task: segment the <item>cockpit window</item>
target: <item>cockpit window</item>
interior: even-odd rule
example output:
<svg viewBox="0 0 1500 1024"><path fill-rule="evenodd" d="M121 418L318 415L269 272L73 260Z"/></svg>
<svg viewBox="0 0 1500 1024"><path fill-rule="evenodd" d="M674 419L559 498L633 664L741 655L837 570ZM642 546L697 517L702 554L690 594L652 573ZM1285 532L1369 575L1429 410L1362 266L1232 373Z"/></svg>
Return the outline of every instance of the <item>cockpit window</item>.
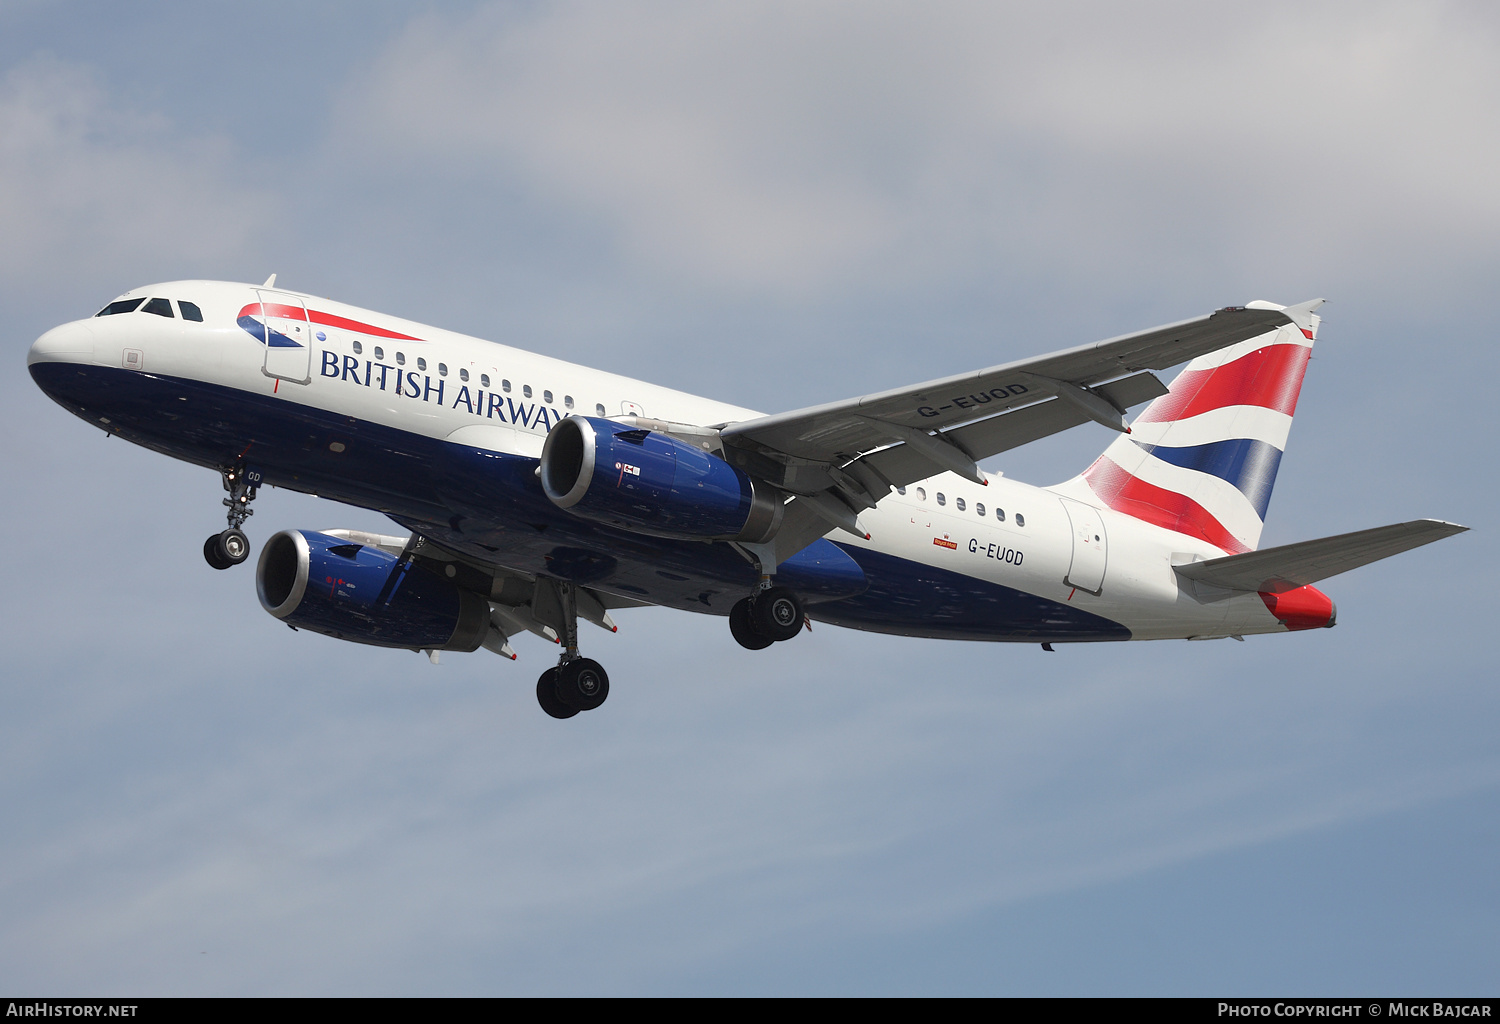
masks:
<svg viewBox="0 0 1500 1024"><path fill-rule="evenodd" d="M131 312L135 310L145 299L139 297L116 300L105 307L95 315L99 317Z"/></svg>
<svg viewBox="0 0 1500 1024"><path fill-rule="evenodd" d="M170 301L163 298L151 298L142 309L142 312L149 313L169 318L175 318Z"/></svg>
<svg viewBox="0 0 1500 1024"><path fill-rule="evenodd" d="M178 300L178 304L180 309L182 318L186 320L198 322L203 322L203 316L200 307L194 303L183 300Z"/></svg>

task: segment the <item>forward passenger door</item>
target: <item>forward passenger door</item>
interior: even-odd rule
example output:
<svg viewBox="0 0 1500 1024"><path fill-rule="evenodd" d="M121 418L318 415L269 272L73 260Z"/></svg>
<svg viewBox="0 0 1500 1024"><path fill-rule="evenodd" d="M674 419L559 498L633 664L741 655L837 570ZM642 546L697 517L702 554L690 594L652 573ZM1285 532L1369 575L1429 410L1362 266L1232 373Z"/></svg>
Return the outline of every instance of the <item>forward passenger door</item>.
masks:
<svg viewBox="0 0 1500 1024"><path fill-rule="evenodd" d="M290 294L258 290L266 330L263 372L268 376L299 384L308 384L310 380L310 364L313 341L311 327L305 305L299 297Z"/></svg>

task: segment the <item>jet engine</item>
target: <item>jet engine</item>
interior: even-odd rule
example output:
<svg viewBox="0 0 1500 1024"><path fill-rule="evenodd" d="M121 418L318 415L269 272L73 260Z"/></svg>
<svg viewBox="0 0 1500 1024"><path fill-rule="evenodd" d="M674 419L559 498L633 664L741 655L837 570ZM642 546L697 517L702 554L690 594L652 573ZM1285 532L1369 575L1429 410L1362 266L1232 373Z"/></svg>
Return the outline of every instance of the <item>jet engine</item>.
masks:
<svg viewBox="0 0 1500 1024"><path fill-rule="evenodd" d="M489 628L489 601L410 561L403 563L383 550L312 531L282 531L265 543L256 571L257 592L262 606L271 614L293 626L345 640L377 646L414 649L472 651L479 647Z"/></svg>
<svg viewBox="0 0 1500 1024"><path fill-rule="evenodd" d="M628 427L607 419L573 416L562 420L548 433L538 472L545 492L554 504L580 517L635 532L673 538L765 542L780 526L784 496L769 485L758 483L721 458L663 433Z"/></svg>

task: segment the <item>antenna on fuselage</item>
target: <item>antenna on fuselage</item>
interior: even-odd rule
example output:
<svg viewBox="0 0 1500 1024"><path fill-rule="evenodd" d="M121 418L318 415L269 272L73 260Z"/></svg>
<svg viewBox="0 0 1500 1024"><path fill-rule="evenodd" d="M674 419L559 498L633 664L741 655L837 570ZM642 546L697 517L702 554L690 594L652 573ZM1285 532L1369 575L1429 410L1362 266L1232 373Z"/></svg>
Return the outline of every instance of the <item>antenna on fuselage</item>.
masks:
<svg viewBox="0 0 1500 1024"><path fill-rule="evenodd" d="M276 273L272 273L266 280L262 286L262 287L267 288L273 287L276 279Z"/></svg>

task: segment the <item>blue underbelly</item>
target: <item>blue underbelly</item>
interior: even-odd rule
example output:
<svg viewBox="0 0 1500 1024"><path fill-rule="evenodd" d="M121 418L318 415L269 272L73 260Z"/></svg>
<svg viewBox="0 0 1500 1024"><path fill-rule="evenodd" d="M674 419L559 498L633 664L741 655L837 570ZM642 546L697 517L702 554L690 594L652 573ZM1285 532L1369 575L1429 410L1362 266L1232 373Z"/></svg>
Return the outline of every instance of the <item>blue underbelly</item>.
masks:
<svg viewBox="0 0 1500 1024"><path fill-rule="evenodd" d="M934 638L1024 642L1127 640L1132 634L1123 625L1072 606L973 577L867 549L850 547L845 550L860 564L869 584L860 594L809 609L815 620L871 631Z"/></svg>

